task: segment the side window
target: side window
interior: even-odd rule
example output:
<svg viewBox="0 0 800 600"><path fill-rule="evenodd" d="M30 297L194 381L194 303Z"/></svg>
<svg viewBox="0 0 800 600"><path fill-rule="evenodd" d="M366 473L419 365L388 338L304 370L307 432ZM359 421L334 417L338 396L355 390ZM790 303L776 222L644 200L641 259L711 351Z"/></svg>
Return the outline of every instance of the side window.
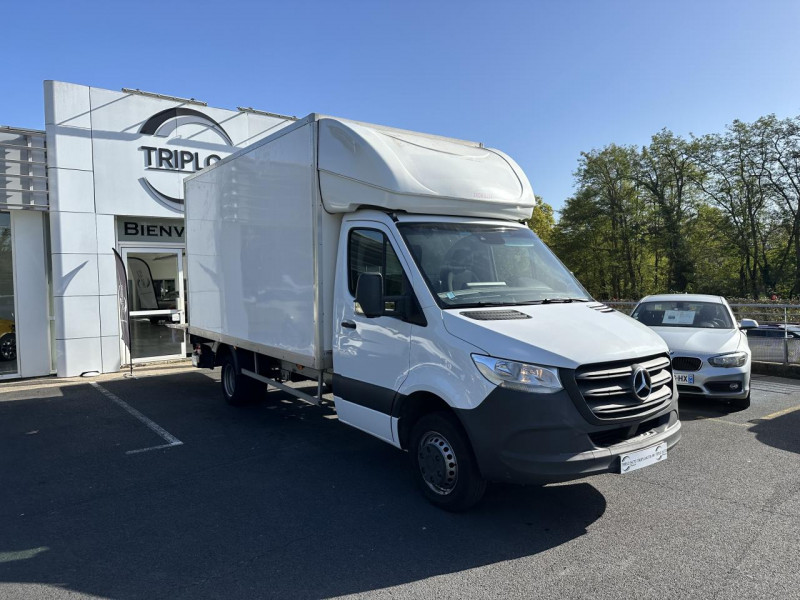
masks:
<svg viewBox="0 0 800 600"><path fill-rule="evenodd" d="M408 293L410 288L401 263L386 235L382 232L370 229L354 229L349 232L348 247L348 286L350 292L354 297L359 276L363 273L380 273L383 277L385 304L385 315L402 317L413 322L421 320L415 316L417 312L417 303L412 294ZM404 312L402 303L406 304Z"/></svg>
<svg viewBox="0 0 800 600"><path fill-rule="evenodd" d="M358 279L361 273L379 273L385 276L385 265L384 253L385 237L383 233L375 230L361 229L353 229L349 235L348 267L349 273L349 291L354 296Z"/></svg>
<svg viewBox="0 0 800 600"><path fill-rule="evenodd" d="M407 289L405 276L399 258L384 233L369 229L355 229L350 231L349 240L349 291L355 295L358 278L362 273L379 273L383 276L384 286L384 295L388 297L405 295Z"/></svg>
<svg viewBox="0 0 800 600"><path fill-rule="evenodd" d="M400 296L405 294L405 279L402 266L392 246L387 241L385 247L386 252L385 257L386 261L384 275L384 294L387 296Z"/></svg>

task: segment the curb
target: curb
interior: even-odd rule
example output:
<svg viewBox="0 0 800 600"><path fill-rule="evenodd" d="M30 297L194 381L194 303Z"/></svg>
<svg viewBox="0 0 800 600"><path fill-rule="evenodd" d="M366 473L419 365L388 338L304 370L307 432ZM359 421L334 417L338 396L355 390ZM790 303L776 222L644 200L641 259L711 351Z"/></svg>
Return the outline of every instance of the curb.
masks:
<svg viewBox="0 0 800 600"><path fill-rule="evenodd" d="M751 372L756 374L769 375L799 379L800 379L800 365L794 364L773 363L761 362L751 362Z"/></svg>

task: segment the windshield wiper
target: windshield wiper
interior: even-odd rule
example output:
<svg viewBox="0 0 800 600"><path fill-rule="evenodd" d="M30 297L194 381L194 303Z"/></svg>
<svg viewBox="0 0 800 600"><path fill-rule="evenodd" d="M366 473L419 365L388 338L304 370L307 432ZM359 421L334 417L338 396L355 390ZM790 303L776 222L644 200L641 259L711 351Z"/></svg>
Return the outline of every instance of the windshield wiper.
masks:
<svg viewBox="0 0 800 600"><path fill-rule="evenodd" d="M540 301L542 305L543 304L569 303L576 302L588 302L588 300L581 298L547 298Z"/></svg>
<svg viewBox="0 0 800 600"><path fill-rule="evenodd" d="M518 301L496 302L483 301L466 303L462 303L446 306L450 309L461 308L490 307L515 306L550 304L556 304L578 302L588 302L589 300L581 298L547 298L542 300Z"/></svg>
<svg viewBox="0 0 800 600"><path fill-rule="evenodd" d="M556 304L578 302L588 302L589 300L582 298L545 298L545 299L520 302L516 302L516 304L523 305L531 305L552 304Z"/></svg>

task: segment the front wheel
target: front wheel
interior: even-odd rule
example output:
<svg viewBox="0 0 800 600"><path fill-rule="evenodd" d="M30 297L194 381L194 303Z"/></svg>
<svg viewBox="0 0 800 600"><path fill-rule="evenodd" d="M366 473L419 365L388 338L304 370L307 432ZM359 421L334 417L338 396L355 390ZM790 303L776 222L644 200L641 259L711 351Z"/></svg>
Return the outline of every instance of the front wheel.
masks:
<svg viewBox="0 0 800 600"><path fill-rule="evenodd" d="M465 510L475 505L482 498L487 484L480 474L467 437L456 417L448 412L436 412L422 417L414 425L411 432L409 451L415 478L423 494L433 504L446 510L455 512Z"/></svg>

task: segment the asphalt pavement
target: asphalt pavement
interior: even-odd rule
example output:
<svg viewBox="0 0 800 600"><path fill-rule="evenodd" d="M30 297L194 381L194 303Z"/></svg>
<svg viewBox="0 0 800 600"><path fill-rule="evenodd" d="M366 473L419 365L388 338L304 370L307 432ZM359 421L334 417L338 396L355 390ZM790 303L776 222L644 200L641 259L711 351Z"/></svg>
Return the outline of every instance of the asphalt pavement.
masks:
<svg viewBox="0 0 800 600"><path fill-rule="evenodd" d="M135 380L118 374L91 379L17 381L0 384L0 598L230 599L243 598L615 598L800 598L800 381L755 375L751 409L737 412L716 403L682 400L683 439L665 461L626 475L604 475L546 487L491 486L482 504L466 514L448 514L429 505L415 489L405 454L372 437L337 423L332 407L312 407L275 390L251 406L232 408L222 401L216 372L170 366L139 370Z"/></svg>

